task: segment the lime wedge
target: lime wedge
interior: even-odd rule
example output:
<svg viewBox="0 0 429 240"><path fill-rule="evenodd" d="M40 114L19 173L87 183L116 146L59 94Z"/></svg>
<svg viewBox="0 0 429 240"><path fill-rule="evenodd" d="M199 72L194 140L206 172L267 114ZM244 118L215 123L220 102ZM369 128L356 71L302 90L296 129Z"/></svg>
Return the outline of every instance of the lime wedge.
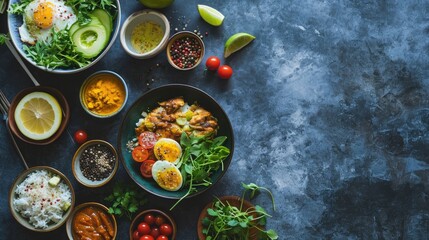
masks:
<svg viewBox="0 0 429 240"><path fill-rule="evenodd" d="M198 5L198 10L200 14L201 17L208 23L213 26L220 26L225 18L224 15L217 10L209 6L205 5Z"/></svg>
<svg viewBox="0 0 429 240"><path fill-rule="evenodd" d="M224 57L226 58L232 54L233 53L241 49L247 45L256 38L254 36L247 33L237 33L233 35L225 42Z"/></svg>

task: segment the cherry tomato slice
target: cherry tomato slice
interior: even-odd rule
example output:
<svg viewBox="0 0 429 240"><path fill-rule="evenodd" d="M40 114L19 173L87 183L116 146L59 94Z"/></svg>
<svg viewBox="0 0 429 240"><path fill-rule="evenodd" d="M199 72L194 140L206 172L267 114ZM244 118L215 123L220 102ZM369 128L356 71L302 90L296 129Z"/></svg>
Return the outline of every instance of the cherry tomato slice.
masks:
<svg viewBox="0 0 429 240"><path fill-rule="evenodd" d="M144 217L144 222L145 222L150 225L154 224L155 222L155 218L153 214L148 213L148 215L147 213Z"/></svg>
<svg viewBox="0 0 429 240"><path fill-rule="evenodd" d="M171 235L173 231L171 225L167 224L163 224L159 227L160 231L160 232L162 235L169 236Z"/></svg>
<svg viewBox="0 0 429 240"><path fill-rule="evenodd" d="M149 154L148 150L147 150L141 146L138 146L134 148L132 152L132 158L137 162L142 162L146 160L149 156Z"/></svg>
<svg viewBox="0 0 429 240"><path fill-rule="evenodd" d="M219 58L214 56L210 56L206 61L206 66L208 70L213 71L217 70L220 65L220 60Z"/></svg>
<svg viewBox="0 0 429 240"><path fill-rule="evenodd" d="M168 237L163 235L161 235L157 237L156 240L168 240Z"/></svg>
<svg viewBox="0 0 429 240"><path fill-rule="evenodd" d="M87 133L85 131L81 130L77 130L74 135L74 137L75 141L79 144L83 144L82 143L86 142L87 138Z"/></svg>
<svg viewBox="0 0 429 240"><path fill-rule="evenodd" d="M218 76L223 79L228 79L232 76L233 72L232 68L230 66L226 65L221 65L223 66L220 66L217 72Z"/></svg>
<svg viewBox="0 0 429 240"><path fill-rule="evenodd" d="M160 215L155 218L155 223L157 226L161 226L162 224L166 223L166 219L162 216L160 216Z"/></svg>
<svg viewBox="0 0 429 240"><path fill-rule="evenodd" d="M160 235L160 231L159 228L155 227L154 229L153 227L150 233L150 235L154 237L155 238L156 238Z"/></svg>
<svg viewBox="0 0 429 240"><path fill-rule="evenodd" d="M140 238L139 240L156 240L150 235L144 235L141 237Z"/></svg>
<svg viewBox="0 0 429 240"><path fill-rule="evenodd" d="M135 230L133 233L132 238L133 236L133 240L139 240L140 239L140 235L138 231L139 230Z"/></svg>
<svg viewBox="0 0 429 240"><path fill-rule="evenodd" d="M141 235L147 235L151 232L151 228L150 228L149 224L146 223L146 222L142 222L138 225L137 230L140 234Z"/></svg>
<svg viewBox="0 0 429 240"><path fill-rule="evenodd" d="M138 136L138 141L140 145L141 146L146 149L152 149L157 141L157 137L155 133L147 131L146 131L142 133L141 133L139 137Z"/></svg>
<svg viewBox="0 0 429 240"><path fill-rule="evenodd" d="M148 178L152 178L152 166L154 165L155 161L150 159L143 161L140 167L140 171L143 177Z"/></svg>

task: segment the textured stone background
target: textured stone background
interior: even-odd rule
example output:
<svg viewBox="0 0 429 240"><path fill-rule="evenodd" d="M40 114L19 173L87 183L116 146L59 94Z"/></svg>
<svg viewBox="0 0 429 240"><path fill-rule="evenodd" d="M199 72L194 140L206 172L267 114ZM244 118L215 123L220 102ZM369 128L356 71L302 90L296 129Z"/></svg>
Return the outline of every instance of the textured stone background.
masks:
<svg viewBox="0 0 429 240"><path fill-rule="evenodd" d="M190 72L178 72L168 65L165 55L161 54L152 60L135 60L126 55L118 40L105 58L93 67L79 74L65 76L46 73L29 66L42 84L57 87L65 93L72 107L72 117L68 131L73 132L79 128L86 129L92 138L103 138L115 143L121 116L105 121L96 120L86 115L78 103L78 91L83 80L94 71L104 69L116 71L126 79L130 92L129 105L148 89L169 83L185 83L201 88L217 99L228 114L235 130L236 149L231 166L222 180L209 191L194 199L188 200L172 212L179 227L178 239L196 239L196 222L200 211L214 196L241 194L240 182L253 182L270 188L274 193L278 209L267 224L279 233L281 239L429 239L429 98L427 89L429 84L429 2L420 0L400 1L375 0L325 1L304 0L194 1L176 0L171 7L162 11L170 18L172 28L207 31L209 35L205 37L206 55L222 55L224 41L235 32L249 32L258 38L250 45L225 61L234 68L234 77L228 81L221 81L201 66ZM1 239L66 239L64 227L50 234L34 234L19 226L9 213L7 196L11 182L24 169L6 134L4 124L0 124L0 178L0 225ZM99 201L109 192L111 185L95 190L87 189L77 184L70 170L71 158L76 147L65 133L60 140L49 146L36 147L21 143L31 165L50 165L62 171L74 182L78 202ZM0 50L0 87L10 99L21 89L31 86L31 82L4 45ZM196 9L196 4L207 4L220 10L226 17L224 24L219 28L210 27L201 20ZM121 1L123 18L144 7L134 0ZM150 196L148 207L167 209L174 202ZM119 239L127 239L128 220L123 219L119 222L120 232ZM122 166L114 180L132 183ZM254 202L263 205L272 213L267 195L261 195ZM6 32L6 16L1 16L0 31Z"/></svg>

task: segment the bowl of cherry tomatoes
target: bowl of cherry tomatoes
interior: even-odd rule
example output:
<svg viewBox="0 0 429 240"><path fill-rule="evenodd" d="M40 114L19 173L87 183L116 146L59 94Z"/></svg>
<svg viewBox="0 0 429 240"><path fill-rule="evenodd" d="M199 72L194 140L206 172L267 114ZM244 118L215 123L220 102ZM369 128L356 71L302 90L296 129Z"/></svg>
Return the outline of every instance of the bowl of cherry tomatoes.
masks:
<svg viewBox="0 0 429 240"><path fill-rule="evenodd" d="M155 209L150 209L142 212L137 215L132 222L129 230L130 240L175 240L177 230L175 222L171 217L162 211Z"/></svg>

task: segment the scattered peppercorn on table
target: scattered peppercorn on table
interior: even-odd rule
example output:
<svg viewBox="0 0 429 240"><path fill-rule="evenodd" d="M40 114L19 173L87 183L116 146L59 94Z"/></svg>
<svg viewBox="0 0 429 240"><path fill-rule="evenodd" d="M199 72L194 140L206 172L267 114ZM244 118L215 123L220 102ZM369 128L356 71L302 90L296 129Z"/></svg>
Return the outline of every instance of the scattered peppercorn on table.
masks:
<svg viewBox="0 0 429 240"><path fill-rule="evenodd" d="M64 94L70 106L70 122L60 138L47 146L32 145L16 139L29 166L51 166L64 173L71 182L75 192L75 206L89 202L100 203L109 207L116 199L113 192L126 191L126 187L135 187L146 201L142 206L133 202L139 210L158 209L167 213L175 222L178 240L197 240L197 221L202 209L216 197L240 195L244 184L254 183L267 188L273 193L276 206L275 212L265 191L250 202L264 207L269 215L266 228L276 230L279 239L370 239L383 237L389 239L426 239L429 234L428 186L429 166L429 131L428 56L427 2L415 0L403 1L307 1L291 0L241 1L175 0L170 7L155 10L164 14L170 22L170 37L183 30L194 33L204 41L204 53L201 64L188 71L182 71L169 64L166 49L151 59L134 59L125 52L118 37L105 56L96 64L81 72L70 74L48 73L25 62L41 85L54 87ZM234 154L230 165L222 179L206 192L181 202L170 211L176 200L158 197L143 190L130 178L121 161L113 179L101 187L90 188L78 183L72 172L72 157L79 146L72 137L77 130L85 130L88 140L101 139L118 148L119 130L124 116L135 100L151 89L171 83L189 84L206 92L218 102L231 120L234 132ZM65 225L49 233L33 232L23 227L12 217L7 197L13 181L24 169L3 121L0 125L0 174L2 181L0 188L0 239L68 239ZM5 46L0 46L0 88L10 101L22 89L32 86L32 82ZM82 157L81 170L89 178L102 179L112 168L111 153L95 146ZM116 72L126 81L129 99L124 99L124 89L109 79L97 79L84 92L87 108L99 114L109 114L124 102L125 106L119 113L108 118L98 118L87 113L81 105L80 89L85 79L101 69ZM198 57L198 43L179 38L188 44L185 49L173 46L170 51L174 63L180 68L192 67ZM116 216L118 240L129 240L131 221L124 212L122 217ZM225 18L214 17L214 27L201 18L197 8L198 4L208 5L219 11ZM121 1L122 22L133 13L147 8L138 1ZM249 33L246 46L240 49L239 40L231 42L225 58L225 42L236 33ZM224 65L230 66L229 79L221 79L217 72ZM205 64L210 57L220 58L215 69L207 70ZM0 33L8 32L6 13L0 16ZM90 154L99 156L97 167L92 165ZM113 190L117 182L124 188ZM170 97L180 97L173 91ZM143 116L135 116L136 122ZM136 224L147 221L142 218Z"/></svg>

